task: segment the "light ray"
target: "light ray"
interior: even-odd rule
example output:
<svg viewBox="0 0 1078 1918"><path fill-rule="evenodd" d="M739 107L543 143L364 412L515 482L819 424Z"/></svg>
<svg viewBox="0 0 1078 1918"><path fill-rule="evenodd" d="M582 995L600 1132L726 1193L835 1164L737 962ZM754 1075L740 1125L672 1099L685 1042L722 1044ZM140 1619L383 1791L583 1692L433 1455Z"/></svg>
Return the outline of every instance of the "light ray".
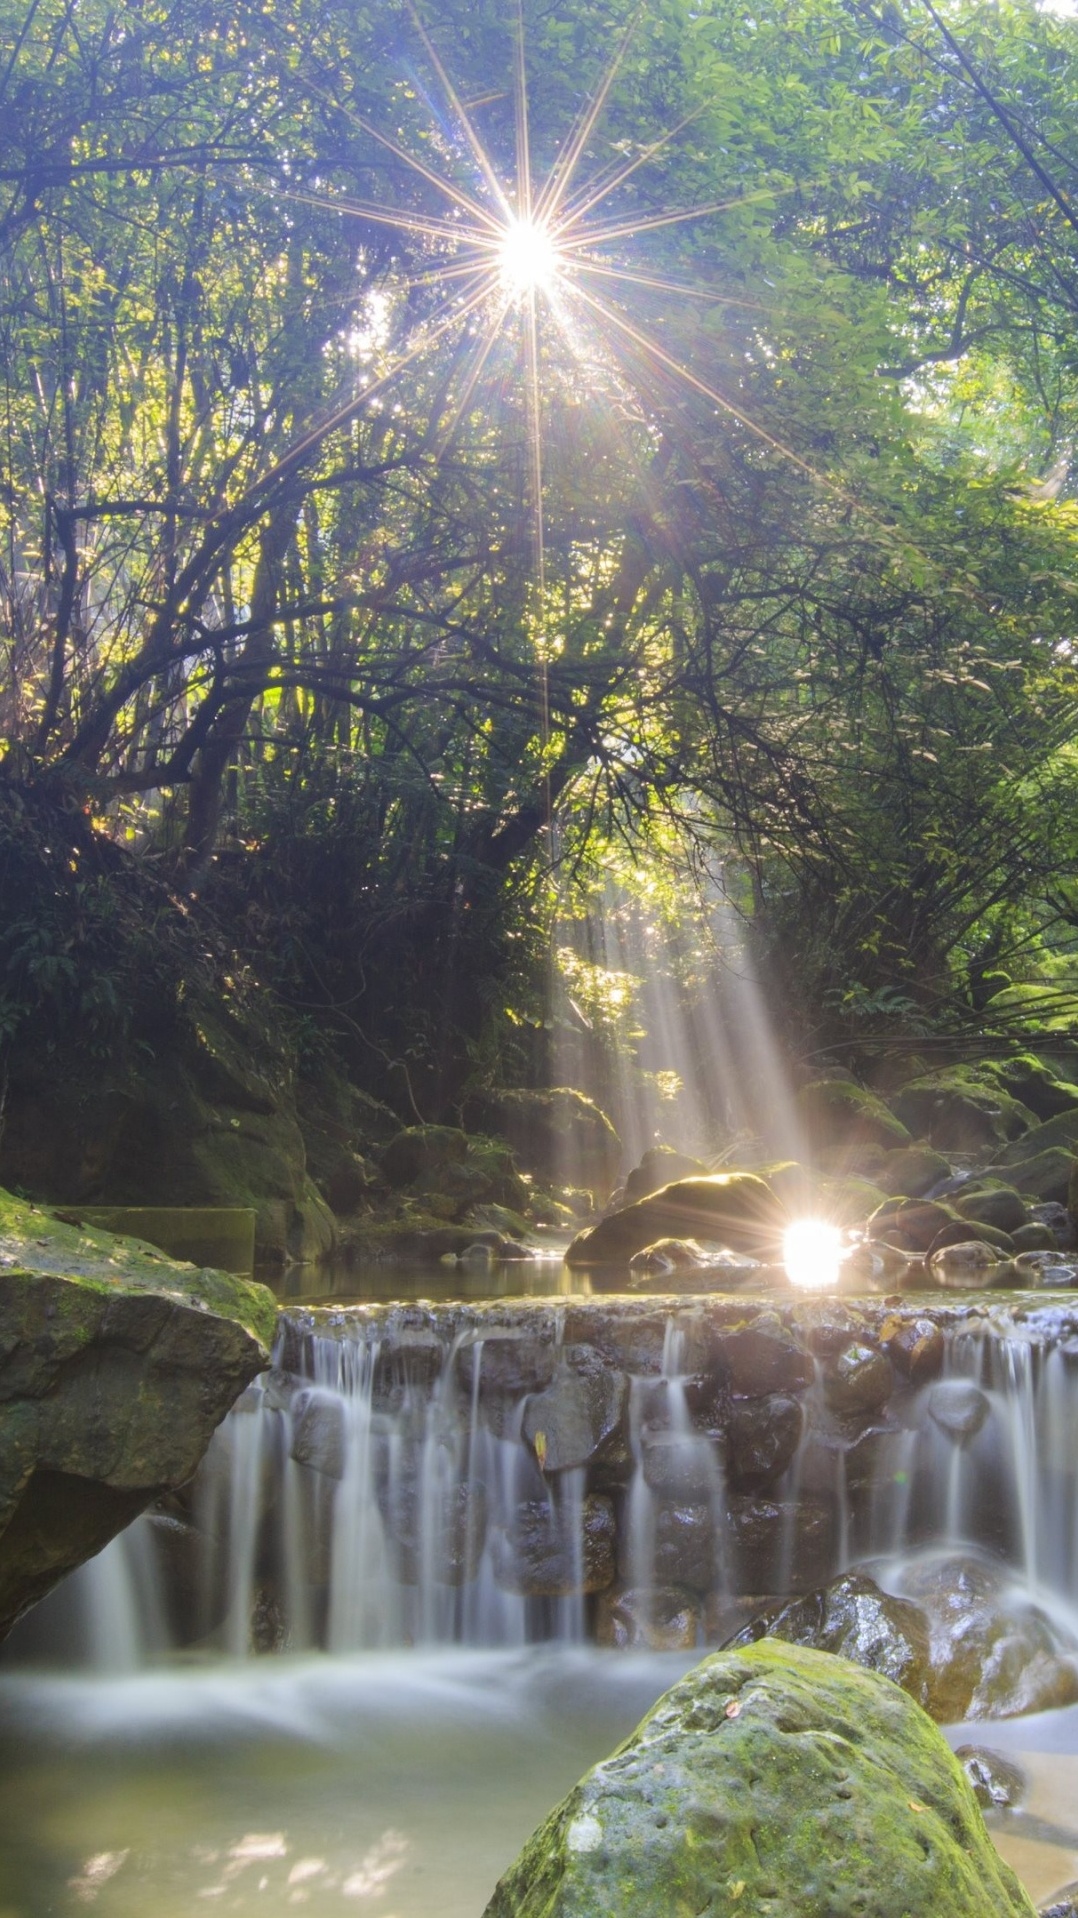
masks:
<svg viewBox="0 0 1078 1918"><path fill-rule="evenodd" d="M347 113L356 125L384 148L426 180L441 193L469 212L490 232L497 232L500 224L497 218L477 200L414 156L352 108L347 108Z"/></svg>
<svg viewBox="0 0 1078 1918"><path fill-rule="evenodd" d="M489 230L462 226L449 220L388 209L342 197L316 194L296 189L286 189L279 196L282 200L352 215L380 224L444 240L464 240L489 248L493 242L493 235Z"/></svg>
<svg viewBox="0 0 1078 1918"><path fill-rule="evenodd" d="M491 193L507 218L511 212L510 204L487 153L474 128L466 108L458 93L412 0L407 0L407 10L422 41L432 66L454 111L463 130L469 146Z"/></svg>
<svg viewBox="0 0 1078 1918"><path fill-rule="evenodd" d="M574 282L569 290L596 312L608 324L620 332L665 369L734 418L752 434L802 471L815 482L827 488L848 505L859 511L864 510L856 499L756 421L717 390L701 379L664 349L661 344L630 323L612 307Z"/></svg>
<svg viewBox="0 0 1078 1918"><path fill-rule="evenodd" d="M767 188L731 199L705 204L701 206L624 222L608 228L583 232L579 238L573 238L572 234L559 230L558 237L559 247L566 251L575 251L585 246L604 245L621 238L634 237L643 233L728 211L761 199L776 197L779 192L792 189Z"/></svg>
<svg viewBox="0 0 1078 1918"><path fill-rule="evenodd" d="M642 0L629 18L602 80L590 103L586 105L575 132L571 134L564 154L555 164L541 195L538 212L542 219L552 222L567 192L588 140L602 112L637 29L643 9Z"/></svg>
<svg viewBox="0 0 1078 1918"><path fill-rule="evenodd" d="M466 377L448 426L444 432L438 451L439 460L445 457L452 443L507 316L511 303L509 299L505 297L499 310L495 312L480 342L470 371Z"/></svg>
<svg viewBox="0 0 1078 1918"><path fill-rule="evenodd" d="M636 272L629 269L618 269L602 263L576 257L573 261L573 273L588 273L642 287L699 299L712 303L770 313L778 310L772 305L738 298L713 289L698 287Z"/></svg>
<svg viewBox="0 0 1078 1918"><path fill-rule="evenodd" d="M565 206L564 218L567 224L583 218L638 170L652 159L674 138L701 117L715 102L709 100L694 110L656 139L632 160L626 163L613 163L616 170L608 181L600 174L582 190L586 197L581 201L572 198Z"/></svg>
<svg viewBox="0 0 1078 1918"><path fill-rule="evenodd" d="M515 43L515 117L517 160L517 220L530 226L533 222L532 190L523 15L523 0L517 0Z"/></svg>

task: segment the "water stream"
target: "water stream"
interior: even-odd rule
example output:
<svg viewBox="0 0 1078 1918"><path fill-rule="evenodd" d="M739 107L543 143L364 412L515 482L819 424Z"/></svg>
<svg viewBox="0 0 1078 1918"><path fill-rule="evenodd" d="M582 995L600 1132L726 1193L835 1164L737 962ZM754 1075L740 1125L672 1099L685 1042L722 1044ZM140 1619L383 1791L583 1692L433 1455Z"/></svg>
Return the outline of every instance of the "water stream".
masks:
<svg viewBox="0 0 1078 1918"><path fill-rule="evenodd" d="M599 1466L544 1474L523 1430L527 1392L506 1365L495 1322L459 1306L291 1314L274 1360L220 1429L187 1501L138 1521L31 1616L13 1637L0 1678L1 1918L41 1918L93 1908L105 1918L199 1910L369 1912L380 1918L478 1918L497 1876L550 1805L730 1623L722 1608L758 1589L727 1521L733 1500L723 1457L692 1412L693 1375L682 1322L669 1318L657 1360L628 1374L626 1446ZM768 1592L782 1592L799 1563L795 1514L814 1501L833 1513L828 1571L869 1559L885 1584L924 1546L974 1547L1008 1566L1018 1602L1039 1604L1067 1643L1078 1644L1078 1374L1072 1342L1048 1310L1017 1319L1002 1311L949 1334L943 1378L899 1393L862 1446L843 1449L818 1376L805 1390L802 1438L767 1496L774 1519ZM1039 1897L1078 1874L1078 1707L979 1730L979 1742L1061 1753L1055 1766L1030 1759L1036 1790L1022 1812L1002 1819L997 1840ZM697 1643L666 1654L596 1649L603 1599L587 1592L597 1515L614 1526L619 1586L646 1592L669 1581L669 1511L709 1554L689 1606ZM548 1298L525 1321L526 1362L558 1369L566 1305Z"/></svg>

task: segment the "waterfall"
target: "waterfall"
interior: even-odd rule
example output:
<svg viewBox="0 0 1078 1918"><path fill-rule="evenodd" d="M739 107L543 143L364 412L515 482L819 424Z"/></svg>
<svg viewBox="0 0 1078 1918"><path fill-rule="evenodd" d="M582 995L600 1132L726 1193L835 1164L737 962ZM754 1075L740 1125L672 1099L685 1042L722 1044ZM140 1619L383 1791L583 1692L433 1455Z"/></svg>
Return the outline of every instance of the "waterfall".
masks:
<svg viewBox="0 0 1078 1918"><path fill-rule="evenodd" d="M533 1300L503 1309L419 1306L298 1313L284 1317L273 1363L223 1423L187 1496L140 1520L70 1582L63 1604L78 1596L86 1658L101 1669L128 1669L183 1644L242 1658L258 1652L442 1646L515 1647L542 1640L683 1648L719 1640L761 1602L823 1582L846 1564L889 1561L926 1544L984 1549L1006 1564L1036 1599L1073 1624L1078 1578L1078 1346L1067 1314L939 1310L946 1350L937 1378L916 1386L896 1375L888 1403L857 1415L837 1414L806 1333L798 1385L750 1396L701 1358L709 1301L578 1304ZM48 1600L34 1642L47 1640ZM729 1327L733 1300L714 1304Z"/></svg>

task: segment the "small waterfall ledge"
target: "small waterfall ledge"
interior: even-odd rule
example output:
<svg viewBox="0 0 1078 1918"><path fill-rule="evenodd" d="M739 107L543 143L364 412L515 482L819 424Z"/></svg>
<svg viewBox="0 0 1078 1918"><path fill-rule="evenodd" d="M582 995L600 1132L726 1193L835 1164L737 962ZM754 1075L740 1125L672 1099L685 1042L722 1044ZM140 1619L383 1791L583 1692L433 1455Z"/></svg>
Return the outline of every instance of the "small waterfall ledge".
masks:
<svg viewBox="0 0 1078 1918"><path fill-rule="evenodd" d="M522 1300L492 1305L377 1305L286 1313L272 1362L220 1427L197 1478L182 1496L138 1522L77 1577L84 1656L100 1666L130 1667L187 1644L231 1653L452 1644L511 1646L548 1639L671 1649L718 1643L767 1602L820 1585L848 1566L942 1543L987 1551L1073 1630L1078 1569L1078 1297L1044 1293L978 1299L796 1300L768 1306L729 1296Z"/></svg>

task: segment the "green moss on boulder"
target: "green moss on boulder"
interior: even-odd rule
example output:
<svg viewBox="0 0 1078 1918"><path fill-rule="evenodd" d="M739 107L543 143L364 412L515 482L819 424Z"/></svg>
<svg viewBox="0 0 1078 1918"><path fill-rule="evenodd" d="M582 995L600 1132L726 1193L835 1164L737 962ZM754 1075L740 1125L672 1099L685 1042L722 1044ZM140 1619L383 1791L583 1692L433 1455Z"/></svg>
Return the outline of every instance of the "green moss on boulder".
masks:
<svg viewBox="0 0 1078 1918"><path fill-rule="evenodd" d="M676 1181L657 1192L618 1210L577 1236L566 1251L566 1263L577 1268L624 1264L636 1253L663 1238L710 1240L753 1255L775 1256L788 1213L764 1178L749 1172L735 1172Z"/></svg>
<svg viewBox="0 0 1078 1918"><path fill-rule="evenodd" d="M795 1099L795 1108L812 1153L833 1155L860 1146L877 1146L887 1150L909 1145L910 1137L907 1127L889 1108L880 1096L846 1079L826 1079L812 1082L800 1088Z"/></svg>
<svg viewBox="0 0 1078 1918"><path fill-rule="evenodd" d="M917 1705L889 1680L824 1652L766 1642L706 1659L663 1697L629 1740L588 1773L538 1830L496 1888L485 1918L699 1918L702 1913L744 1918L959 1918L1032 1918L1034 1907L994 1850L969 1783L939 1732Z"/></svg>
<svg viewBox="0 0 1078 1918"><path fill-rule="evenodd" d="M174 1261L147 1244L60 1221L44 1210L0 1192L0 1636L63 1576L98 1550L153 1499L185 1482L194 1472L214 1430L244 1387L268 1361L276 1324L276 1302L265 1288L237 1276Z"/></svg>

